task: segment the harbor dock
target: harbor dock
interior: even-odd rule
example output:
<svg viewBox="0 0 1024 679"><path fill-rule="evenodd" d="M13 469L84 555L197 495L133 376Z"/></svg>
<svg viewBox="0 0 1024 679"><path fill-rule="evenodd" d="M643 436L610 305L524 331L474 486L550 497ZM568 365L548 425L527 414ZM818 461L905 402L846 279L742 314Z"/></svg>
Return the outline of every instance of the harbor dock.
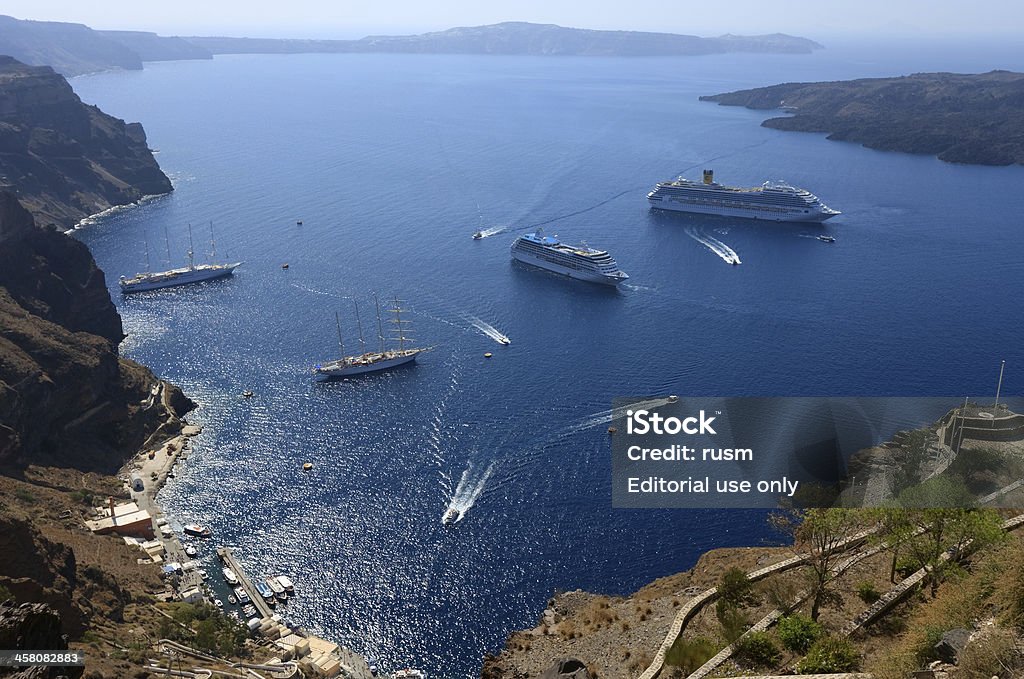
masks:
<svg viewBox="0 0 1024 679"><path fill-rule="evenodd" d="M249 596L261 617L257 625L250 620L250 629L257 632L281 650L284 660L294 662L307 669L312 676L329 678L343 676L347 679L374 679L367 662L360 654L332 642L307 633L304 629L287 626L266 602L233 554L230 548L218 547L216 552L224 567L233 572L240 585Z"/></svg>

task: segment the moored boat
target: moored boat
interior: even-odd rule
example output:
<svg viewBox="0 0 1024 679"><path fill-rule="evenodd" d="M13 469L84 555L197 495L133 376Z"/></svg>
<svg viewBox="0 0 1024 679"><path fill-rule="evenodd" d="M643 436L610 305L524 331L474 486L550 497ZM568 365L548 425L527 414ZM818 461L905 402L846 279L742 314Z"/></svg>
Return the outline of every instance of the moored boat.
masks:
<svg viewBox="0 0 1024 679"><path fill-rule="evenodd" d="M209 528L201 525L192 523L193 524L186 524L183 528L184 533L194 537L204 538L209 538L213 535Z"/></svg>
<svg viewBox="0 0 1024 679"><path fill-rule="evenodd" d="M367 351L357 305L355 305L355 315L359 331L359 338L362 354L346 356L343 342L339 317L336 312L336 326L341 359L315 365L313 373L324 380L384 370L413 362L419 354L428 349L422 348L410 348L405 345L411 339L406 334L409 322L402 319L398 300L394 299L394 306L390 311L396 315L392 321L395 336L391 338L399 343L397 349L387 349L380 314L380 306L375 297L377 312L379 351Z"/></svg>

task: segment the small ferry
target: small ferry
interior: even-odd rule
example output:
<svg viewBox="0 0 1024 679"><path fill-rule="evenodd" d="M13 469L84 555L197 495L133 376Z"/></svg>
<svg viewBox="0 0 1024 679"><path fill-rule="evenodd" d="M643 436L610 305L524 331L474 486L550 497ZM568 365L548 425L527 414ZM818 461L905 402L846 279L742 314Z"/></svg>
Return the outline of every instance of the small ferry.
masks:
<svg viewBox="0 0 1024 679"><path fill-rule="evenodd" d="M229 568L225 566L222 570L223 577L229 586L234 587L238 585L239 583L238 579L235 573Z"/></svg>
<svg viewBox="0 0 1024 679"><path fill-rule="evenodd" d="M264 582L258 581L253 583L259 594L269 606L275 606L275 598L273 590Z"/></svg>
<svg viewBox="0 0 1024 679"><path fill-rule="evenodd" d="M833 243L836 241L835 237L828 235L820 235L816 238L823 242L829 243Z"/></svg>
<svg viewBox="0 0 1024 679"><path fill-rule="evenodd" d="M294 584L288 576L282 575L277 575L276 579L283 589L290 594L294 591Z"/></svg>
<svg viewBox="0 0 1024 679"><path fill-rule="evenodd" d="M237 585L233 590L235 596L240 604L244 605L249 604L251 600L248 594L243 587Z"/></svg>
<svg viewBox="0 0 1024 679"><path fill-rule="evenodd" d="M274 597L283 602L287 600L287 594L284 589L284 588L278 581L276 577L270 577L266 579L267 586L272 590Z"/></svg>
<svg viewBox="0 0 1024 679"><path fill-rule="evenodd" d="M183 531L187 535L206 539L212 536L210 529L202 525L192 523L194 524L188 524L183 527Z"/></svg>
<svg viewBox="0 0 1024 679"><path fill-rule="evenodd" d="M442 518L442 525L451 525L457 522L461 515L460 511L454 507L450 507L445 513Z"/></svg>
<svg viewBox="0 0 1024 679"><path fill-rule="evenodd" d="M427 675L425 671L412 668L407 668L395 672L392 676L393 679L427 679Z"/></svg>

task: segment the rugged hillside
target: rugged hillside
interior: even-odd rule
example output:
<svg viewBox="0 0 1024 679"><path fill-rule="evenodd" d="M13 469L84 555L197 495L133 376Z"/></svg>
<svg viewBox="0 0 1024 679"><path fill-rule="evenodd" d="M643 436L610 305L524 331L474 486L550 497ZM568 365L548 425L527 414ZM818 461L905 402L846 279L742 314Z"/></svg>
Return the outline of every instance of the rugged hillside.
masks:
<svg viewBox="0 0 1024 679"><path fill-rule="evenodd" d="M117 345L122 338L121 322L107 291L103 276L84 245L52 228L39 228L11 193L0 193L0 467L18 468L31 463L112 472L157 429L174 429L191 404L176 388L164 385L142 366L118 356Z"/></svg>
<svg viewBox="0 0 1024 679"><path fill-rule="evenodd" d="M0 187L13 191L41 225L54 224L68 229L85 217L113 206L132 203L149 194L161 194L172 191L171 182L160 169L147 145L145 133L140 123L129 124L82 102L65 79L50 68L27 66L12 58L0 56Z"/></svg>
<svg viewBox="0 0 1024 679"><path fill-rule="evenodd" d="M154 61L187 60L206 60L214 58L210 52L181 38L160 36L155 33L139 31L112 31L100 30L95 32L101 36L118 43L135 53L143 62Z"/></svg>
<svg viewBox="0 0 1024 679"><path fill-rule="evenodd" d="M774 129L829 133L828 139L857 142L875 149L934 155L947 162L995 165L1024 164L1024 74L1004 71L993 71L983 74L926 73L902 77L819 83L792 83L701 97L705 101L760 110L784 109L794 115L767 119L763 125Z"/></svg>
<svg viewBox="0 0 1024 679"><path fill-rule="evenodd" d="M49 65L59 72L69 76L110 69L142 70L142 62L138 55L124 45L104 37L82 24L20 20L9 16L0 15L0 54L9 55L25 63L35 65Z"/></svg>
<svg viewBox="0 0 1024 679"><path fill-rule="evenodd" d="M500 24L472 27L462 27L410 36L371 36L358 40L297 40L214 37L188 37L189 41L214 53L375 52L614 56L667 56L708 54L732 52L808 53L822 46L808 39L779 34L760 36L724 36L712 38L667 33L591 30L522 22L505 22Z"/></svg>
<svg viewBox="0 0 1024 679"><path fill-rule="evenodd" d="M0 54L11 56L26 64L51 67L59 73L69 76L114 69L141 70L145 61L213 58L208 52L179 38L159 36L153 33L130 31L98 31L82 24L21 20L0 14Z"/></svg>

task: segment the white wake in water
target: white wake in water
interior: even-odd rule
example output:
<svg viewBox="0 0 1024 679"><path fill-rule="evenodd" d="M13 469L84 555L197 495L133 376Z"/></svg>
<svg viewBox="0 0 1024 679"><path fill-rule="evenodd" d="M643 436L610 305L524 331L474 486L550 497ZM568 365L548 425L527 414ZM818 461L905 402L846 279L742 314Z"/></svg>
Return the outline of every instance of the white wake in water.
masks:
<svg viewBox="0 0 1024 679"><path fill-rule="evenodd" d="M702 244L729 264L740 264L741 262L738 253L729 246L721 241L695 228L691 227L686 229L686 233L693 239Z"/></svg>
<svg viewBox="0 0 1024 679"><path fill-rule="evenodd" d="M631 404L627 407L623 407L611 409L592 414L580 422L569 427L564 431L562 435L570 435L593 427L610 423L614 420L625 417L627 410L645 409L650 410L671 403L670 398L664 398L652 399Z"/></svg>
<svg viewBox="0 0 1024 679"><path fill-rule="evenodd" d="M500 343L509 343L510 339L493 326L474 316L467 316L466 319L478 330L486 336Z"/></svg>
<svg viewBox="0 0 1024 679"><path fill-rule="evenodd" d="M460 522L482 493L487 481L494 469L494 465L492 461L482 473L471 462L463 472L449 505L448 510L454 509L458 511L459 515L455 522Z"/></svg>
<svg viewBox="0 0 1024 679"><path fill-rule="evenodd" d="M506 225L500 225L496 226L490 227L489 228L480 230L481 238L485 238L496 235L506 231L509 227Z"/></svg>

